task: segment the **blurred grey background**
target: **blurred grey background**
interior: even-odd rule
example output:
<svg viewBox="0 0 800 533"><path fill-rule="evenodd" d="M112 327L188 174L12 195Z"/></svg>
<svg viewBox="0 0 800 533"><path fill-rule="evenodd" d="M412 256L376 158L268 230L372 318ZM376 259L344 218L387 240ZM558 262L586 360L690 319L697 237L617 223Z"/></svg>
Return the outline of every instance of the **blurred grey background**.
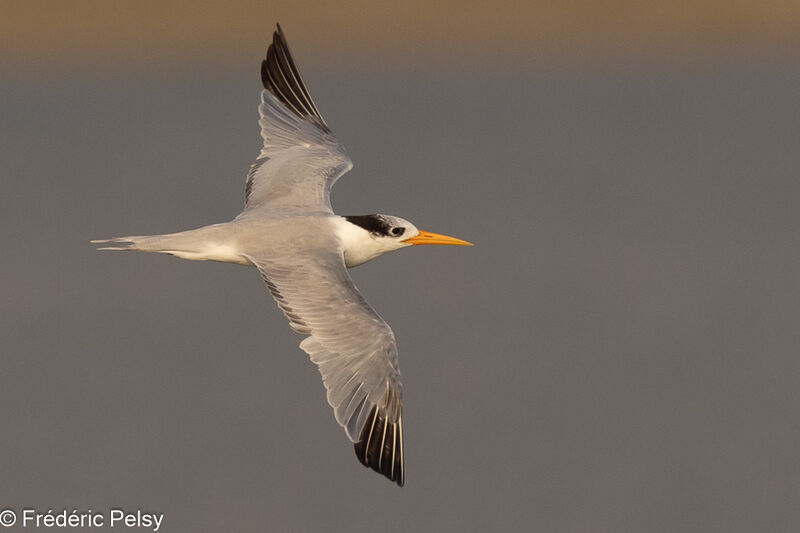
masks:
<svg viewBox="0 0 800 533"><path fill-rule="evenodd" d="M796 531L800 520L800 263L798 198L800 159L800 12L789 3L600 4L578 1L555 7L541 4L241 2L184 6L178 3L3 2L0 26L0 239L0 507L107 511L112 506L165 513L162 531L474 531L621 532ZM352 271L356 284L397 333L405 386L407 484L402 490L360 465L325 400L320 378L253 269L152 255L96 252L89 238L170 232L230 219L242 208L244 177L260 146L256 117L261 59L276 21L281 22L318 107L351 154L356 166L334 189L333 206L340 214L390 213L476 243L474 248L420 248L394 253Z"/></svg>

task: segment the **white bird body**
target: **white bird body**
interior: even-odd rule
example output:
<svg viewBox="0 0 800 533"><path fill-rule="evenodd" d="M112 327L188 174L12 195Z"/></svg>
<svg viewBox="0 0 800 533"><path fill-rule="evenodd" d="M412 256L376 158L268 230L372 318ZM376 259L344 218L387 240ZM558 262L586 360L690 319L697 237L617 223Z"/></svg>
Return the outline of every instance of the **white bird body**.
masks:
<svg viewBox="0 0 800 533"><path fill-rule="evenodd" d="M251 266L255 266L249 258L257 250L266 248L285 249L292 243L303 242L312 232L325 241L328 246L332 243L338 243L348 268L360 265L388 252L413 245L400 240L379 238L360 226L347 221L345 217L333 215L313 215L287 218L268 218L253 219L245 217L228 222L215 224L177 233L149 236L132 236L110 239L106 242L131 243L124 246L114 246L99 248L103 250L123 250L155 252L169 254L184 259L198 261L212 261ZM414 237L420 233L411 223L404 221L409 231L403 237ZM287 227L291 229L287 243Z"/></svg>
<svg viewBox="0 0 800 533"><path fill-rule="evenodd" d="M293 329L307 336L300 344L320 370L336 418L354 444L358 458L364 464L402 486L405 478L403 451L402 391L395 338L391 329L361 296L346 270L388 252L416 244L470 244L459 239L422 231L406 220L388 215L336 216L330 207L329 194L333 183L353 166L348 156L318 112L296 68L279 26L262 65L262 90L259 116L264 146L248 174L245 189L245 209L234 220L182 232L160 235L120 237L92 242L114 244L99 249L167 253L187 260L224 262L256 267Z"/></svg>

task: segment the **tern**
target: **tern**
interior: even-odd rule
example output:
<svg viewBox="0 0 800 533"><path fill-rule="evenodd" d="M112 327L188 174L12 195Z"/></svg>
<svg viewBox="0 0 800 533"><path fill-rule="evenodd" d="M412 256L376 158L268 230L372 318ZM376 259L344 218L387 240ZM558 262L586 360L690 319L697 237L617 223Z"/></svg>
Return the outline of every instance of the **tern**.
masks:
<svg viewBox="0 0 800 533"><path fill-rule="evenodd" d="M245 208L234 220L182 232L159 235L131 236L92 241L112 244L98 249L165 253L188 260L224 262L256 267L291 327L306 338L299 345L318 367L337 421L345 430L361 463L402 486L405 481L402 410L403 394L395 337L391 328L361 296L347 270L391 251L414 245L471 245L461 239L424 231L402 218L381 214L342 217L334 214L328 197L335 181L352 168L351 160L320 114L295 64L282 29L278 24L261 66L262 91L258 108L263 146L245 179Z"/></svg>

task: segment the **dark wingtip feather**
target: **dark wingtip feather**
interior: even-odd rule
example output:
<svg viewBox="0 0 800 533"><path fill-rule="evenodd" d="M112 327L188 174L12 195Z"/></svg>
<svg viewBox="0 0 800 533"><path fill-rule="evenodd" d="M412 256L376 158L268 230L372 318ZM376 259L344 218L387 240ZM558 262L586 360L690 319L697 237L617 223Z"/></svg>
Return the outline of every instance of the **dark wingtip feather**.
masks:
<svg viewBox="0 0 800 533"><path fill-rule="evenodd" d="M268 78L267 61L268 60L264 59L261 64L261 74L262 84L265 89L269 90L274 95L274 91L270 89L271 83Z"/></svg>
<svg viewBox="0 0 800 533"><path fill-rule="evenodd" d="M360 436L360 440L354 445L356 455L363 465L385 476L402 487L404 483L404 468L402 422L402 416L394 423L388 423L378 407L373 405Z"/></svg>
<svg viewBox="0 0 800 533"><path fill-rule="evenodd" d="M294 62L281 26L277 23L277 28L274 32L272 41L267 50L266 56L261 65L261 77L263 86L267 90L290 110L297 115L311 122L323 131L329 134L330 130L316 107Z"/></svg>

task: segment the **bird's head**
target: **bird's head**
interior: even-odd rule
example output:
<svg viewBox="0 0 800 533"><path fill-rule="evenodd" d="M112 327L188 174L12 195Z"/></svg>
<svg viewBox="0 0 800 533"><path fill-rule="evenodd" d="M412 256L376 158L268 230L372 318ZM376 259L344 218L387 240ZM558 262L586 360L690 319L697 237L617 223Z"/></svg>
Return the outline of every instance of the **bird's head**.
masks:
<svg viewBox="0 0 800 533"><path fill-rule="evenodd" d="M472 245L468 241L420 230L409 221L395 216L380 214L350 216L343 218L347 223L340 233L345 253L346 266L355 266L361 264L387 252L414 245L428 244L451 245Z"/></svg>

